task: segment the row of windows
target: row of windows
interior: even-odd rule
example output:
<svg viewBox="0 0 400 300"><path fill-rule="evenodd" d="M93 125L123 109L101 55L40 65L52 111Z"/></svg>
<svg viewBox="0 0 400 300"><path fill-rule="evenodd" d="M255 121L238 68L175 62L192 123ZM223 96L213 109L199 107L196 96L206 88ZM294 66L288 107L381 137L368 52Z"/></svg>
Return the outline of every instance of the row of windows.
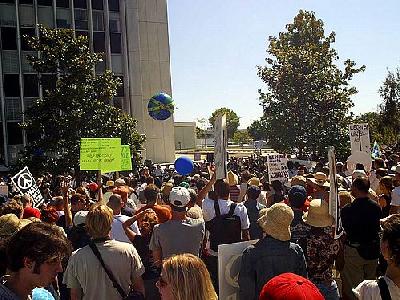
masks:
<svg viewBox="0 0 400 300"><path fill-rule="evenodd" d="M17 50L17 33L16 28L10 27L2 27L0 33L1 31L1 50ZM105 52L105 32L93 32L93 46L95 52ZM110 32L110 39L111 53L121 53L122 49L121 38L121 33L115 32ZM35 35L35 28L20 28L21 40L21 49L24 51L29 51L33 50L28 45L26 37ZM83 31L77 31L76 33L79 35L86 35L87 37L87 32Z"/></svg>
<svg viewBox="0 0 400 300"><path fill-rule="evenodd" d="M119 0L108 0L109 10L111 11L115 11L119 12L120 8L119 7ZM92 9L99 10L103 10L103 0L91 0L92 8ZM81 8L86 9L87 7L87 1L85 0L74 0L74 7L77 8ZM69 8L69 0L56 0L56 7L65 8ZM53 1L51 0L37 0L37 4L43 6L51 6L53 5ZM0 0L0 3L13 4L15 4L16 0ZM33 4L33 0L19 0L20 5L21 4Z"/></svg>
<svg viewBox="0 0 400 300"><path fill-rule="evenodd" d="M3 74L4 92L5 97L20 97L19 74ZM39 97L39 82L37 74L23 74L23 89L24 97ZM49 74L42 74L40 82L42 86L44 93L50 89L55 89L56 79L55 75ZM124 94L124 90L123 86L120 86L117 92L117 97L122 97ZM123 76L116 76L121 79L121 82L123 82Z"/></svg>

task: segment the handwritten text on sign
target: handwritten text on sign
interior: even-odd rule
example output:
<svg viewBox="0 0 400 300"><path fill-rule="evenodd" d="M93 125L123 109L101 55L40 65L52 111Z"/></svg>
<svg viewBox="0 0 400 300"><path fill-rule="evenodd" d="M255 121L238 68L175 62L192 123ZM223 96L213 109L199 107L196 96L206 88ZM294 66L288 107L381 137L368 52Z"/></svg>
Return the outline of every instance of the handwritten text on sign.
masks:
<svg viewBox="0 0 400 300"><path fill-rule="evenodd" d="M282 154L269 154L267 157L267 165L268 169L269 183L270 183L275 180L278 180L284 183L288 181L289 177L287 165L287 158Z"/></svg>
<svg viewBox="0 0 400 300"><path fill-rule="evenodd" d="M80 159L80 170L120 170L121 166L121 138L81 138Z"/></svg>

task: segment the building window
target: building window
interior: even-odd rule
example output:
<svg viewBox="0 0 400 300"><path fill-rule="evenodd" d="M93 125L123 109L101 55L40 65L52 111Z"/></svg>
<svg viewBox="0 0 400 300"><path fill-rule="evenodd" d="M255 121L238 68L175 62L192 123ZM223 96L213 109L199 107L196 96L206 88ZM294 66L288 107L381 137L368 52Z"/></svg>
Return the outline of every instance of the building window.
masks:
<svg viewBox="0 0 400 300"><path fill-rule="evenodd" d="M52 6L53 2L52 0L37 0L38 5L47 6Z"/></svg>
<svg viewBox="0 0 400 300"><path fill-rule="evenodd" d="M23 144L22 131L22 130L17 122L7 122L7 129L8 145L18 145Z"/></svg>
<svg viewBox="0 0 400 300"><path fill-rule="evenodd" d="M52 74L42 74L40 80L40 84L42 88L43 93L44 97L48 95L47 90L54 90L56 86L56 79L57 81L56 75Z"/></svg>
<svg viewBox="0 0 400 300"><path fill-rule="evenodd" d="M15 3L15 0L0 0L0 3L13 4Z"/></svg>
<svg viewBox="0 0 400 300"><path fill-rule="evenodd" d="M93 46L94 52L98 53L100 52L104 52L105 50L105 33L103 32L94 32L93 35Z"/></svg>
<svg viewBox="0 0 400 300"><path fill-rule="evenodd" d="M87 7L87 5L86 0L74 0L74 7L77 8L81 8L86 9Z"/></svg>
<svg viewBox="0 0 400 300"><path fill-rule="evenodd" d="M19 10L20 22L21 26L32 27L36 26L35 25L35 19L34 10L33 6L20 6Z"/></svg>
<svg viewBox="0 0 400 300"><path fill-rule="evenodd" d="M5 5L0 4L0 24L3 26L9 26L16 27L16 19L17 21L16 14L15 5L9 5L5 4Z"/></svg>
<svg viewBox="0 0 400 300"><path fill-rule="evenodd" d="M33 4L33 0L20 0L19 3L22 4Z"/></svg>
<svg viewBox="0 0 400 300"><path fill-rule="evenodd" d="M6 27L2 27L1 30L1 35L2 49L5 50L15 50L17 49L16 34L16 28Z"/></svg>
<svg viewBox="0 0 400 300"><path fill-rule="evenodd" d="M19 98L7 98L5 99L6 107L6 119L9 120L20 120L22 115L22 109L21 102Z"/></svg>
<svg viewBox="0 0 400 300"><path fill-rule="evenodd" d="M109 22L109 28L110 32L115 33L120 33L121 31L120 24L120 20L118 19L110 19Z"/></svg>
<svg viewBox="0 0 400 300"><path fill-rule="evenodd" d="M6 73L18 73L19 71L19 67L18 52L16 51L3 51L2 56L3 68L3 72Z"/></svg>
<svg viewBox="0 0 400 300"><path fill-rule="evenodd" d="M109 10L111 11L115 11L119 12L120 8L119 7L119 0L108 0L109 6Z"/></svg>
<svg viewBox="0 0 400 300"><path fill-rule="evenodd" d="M25 74L23 75L24 79L24 97L37 97L39 96L38 83L38 78L36 74Z"/></svg>
<svg viewBox="0 0 400 300"><path fill-rule="evenodd" d="M110 33L111 52L112 53L121 53L121 34L119 33Z"/></svg>
<svg viewBox="0 0 400 300"><path fill-rule="evenodd" d="M93 0L91 1L92 5L92 9L99 10L103 10L103 0Z"/></svg>
<svg viewBox="0 0 400 300"><path fill-rule="evenodd" d="M103 12L99 12L93 11L93 30L96 31L104 31L104 21Z"/></svg>
<svg viewBox="0 0 400 300"><path fill-rule="evenodd" d="M67 8L69 8L69 0L57 0L56 3L56 7Z"/></svg>
<svg viewBox="0 0 400 300"><path fill-rule="evenodd" d="M115 97L113 100L114 107L118 108L122 110L123 108L123 98L119 97Z"/></svg>
<svg viewBox="0 0 400 300"><path fill-rule="evenodd" d="M38 13L38 17L39 23L51 28L55 27L54 26L53 12L53 8L51 7L39 7L37 11Z"/></svg>
<svg viewBox="0 0 400 300"><path fill-rule="evenodd" d="M19 75L17 74L4 74L3 77L4 87L4 91L5 97L19 97L20 95L19 79Z"/></svg>
<svg viewBox="0 0 400 300"><path fill-rule="evenodd" d="M21 49L25 51L30 51L34 50L28 45L28 38L30 37L34 37L35 35L35 29L33 28L22 28L20 29L21 41Z"/></svg>
<svg viewBox="0 0 400 300"><path fill-rule="evenodd" d="M77 9L75 11L75 25L76 29L88 29L88 21L87 10Z"/></svg>

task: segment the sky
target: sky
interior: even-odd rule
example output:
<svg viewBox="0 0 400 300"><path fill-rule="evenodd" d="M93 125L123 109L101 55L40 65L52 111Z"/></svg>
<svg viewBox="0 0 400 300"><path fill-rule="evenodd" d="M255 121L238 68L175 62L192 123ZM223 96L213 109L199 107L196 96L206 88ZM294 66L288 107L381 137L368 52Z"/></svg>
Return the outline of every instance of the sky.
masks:
<svg viewBox="0 0 400 300"><path fill-rule="evenodd" d="M368 0L244 0L168 0L169 33L171 58L172 96L176 104L175 121L190 122L209 117L216 108L227 107L235 111L240 118L240 128L245 128L262 115L262 108L258 99L258 88L266 90L266 86L257 75L257 65L264 66L269 36L277 36L301 9L315 12L316 16L324 22L326 36L332 31L336 31L336 42L332 45L338 52L340 59L337 64L343 71L343 61L349 58L355 61L358 66L365 65L367 71L355 75L351 83L359 92L351 98L355 105L352 111L357 114L375 110L381 101L378 91L388 72L400 67L400 20L399 16L400 0L373 1Z"/></svg>

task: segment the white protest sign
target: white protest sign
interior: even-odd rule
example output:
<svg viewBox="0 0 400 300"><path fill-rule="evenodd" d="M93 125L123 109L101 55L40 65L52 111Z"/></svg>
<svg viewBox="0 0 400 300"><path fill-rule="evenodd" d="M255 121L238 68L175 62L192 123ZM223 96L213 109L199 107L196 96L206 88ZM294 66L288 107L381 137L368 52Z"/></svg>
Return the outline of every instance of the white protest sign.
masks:
<svg viewBox="0 0 400 300"><path fill-rule="evenodd" d="M340 237L343 233L343 229L340 214L339 196L338 191L338 180L336 174L336 163L335 152L334 147L330 147L328 151L329 168L330 170L329 175L330 181L329 204L329 213L335 220L335 231L334 238L336 239Z"/></svg>
<svg viewBox="0 0 400 300"><path fill-rule="evenodd" d="M259 240L251 240L237 243L229 244L223 244L218 246L218 267L219 289L219 300L234 300L239 299L239 291L238 278L240 269L242 253L249 246L256 243Z"/></svg>
<svg viewBox="0 0 400 300"><path fill-rule="evenodd" d="M42 196L34 178L27 167L24 167L22 170L13 177L12 176L12 181L13 183L20 192L20 193L25 194L25 193L31 195L31 196L33 200L33 206L35 207L39 207L43 202L44 204L44 200L43 196Z"/></svg>
<svg viewBox="0 0 400 300"><path fill-rule="evenodd" d="M270 183L275 180L278 180L284 183L288 182L289 176L287 165L287 158L282 154L274 153L276 154L268 154L267 159L267 163L269 182Z"/></svg>
<svg viewBox="0 0 400 300"><path fill-rule="evenodd" d="M369 132L369 127L368 123L362 123L360 124L353 124L349 125L349 131L351 146L351 153L354 154L357 152L364 152L370 155L371 155L371 146Z"/></svg>
<svg viewBox="0 0 400 300"><path fill-rule="evenodd" d="M350 173L351 173L355 170L357 162L358 163L362 163L366 171L371 171L372 167L372 161L371 154L369 154L365 152L357 151L359 152L352 153L347 160L347 168Z"/></svg>
<svg viewBox="0 0 400 300"><path fill-rule="evenodd" d="M226 113L224 115L217 117L215 121L214 127L215 145L214 152L214 156L216 172L216 179L225 179L227 176L227 140L226 117Z"/></svg>

